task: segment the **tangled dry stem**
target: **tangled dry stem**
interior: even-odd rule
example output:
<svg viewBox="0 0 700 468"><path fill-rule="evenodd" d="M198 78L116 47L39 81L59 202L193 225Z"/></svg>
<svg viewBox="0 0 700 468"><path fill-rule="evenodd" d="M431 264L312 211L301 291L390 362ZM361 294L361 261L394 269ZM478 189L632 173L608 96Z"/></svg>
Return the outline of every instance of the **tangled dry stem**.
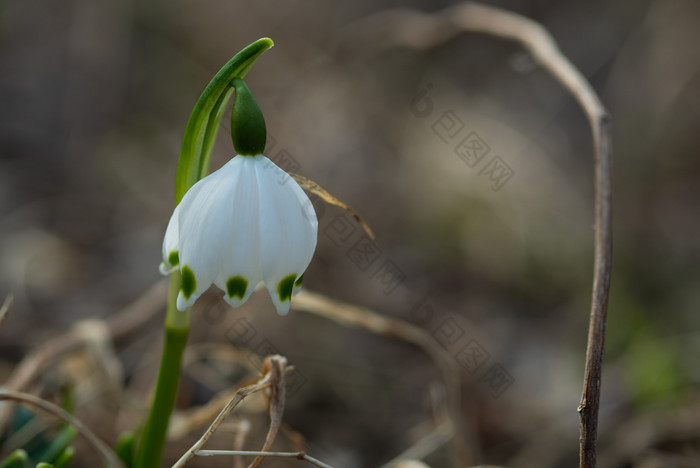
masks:
<svg viewBox="0 0 700 468"><path fill-rule="evenodd" d="M251 463L250 468L256 468L262 461L263 457L267 455L281 425L285 402L285 376L288 369L286 357L273 354L265 359L262 371L263 375L258 381L250 385L237 389L234 395L227 404L219 413L199 440L193 444L171 468L180 468L197 455L211 455L218 454L210 451L202 453L202 448L222 424L228 415L248 396L267 388L271 388L271 392L269 408L271 421L263 448L257 452L238 452L230 454L237 455L253 454L257 455L256 459Z"/></svg>

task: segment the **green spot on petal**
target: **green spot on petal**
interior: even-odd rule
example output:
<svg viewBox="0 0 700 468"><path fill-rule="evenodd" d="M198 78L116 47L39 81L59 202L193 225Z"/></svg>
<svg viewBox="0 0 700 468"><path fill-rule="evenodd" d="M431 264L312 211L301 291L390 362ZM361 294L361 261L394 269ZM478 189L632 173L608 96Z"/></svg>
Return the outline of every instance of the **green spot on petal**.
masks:
<svg viewBox="0 0 700 468"><path fill-rule="evenodd" d="M304 276L303 274L295 281L294 286L299 287L301 287L303 282L303 278Z"/></svg>
<svg viewBox="0 0 700 468"><path fill-rule="evenodd" d="M241 276L236 276L228 279L226 283L227 294L230 298L237 297L242 300L248 287L248 281Z"/></svg>
<svg viewBox="0 0 700 468"><path fill-rule="evenodd" d="M180 289L182 292L185 299L189 299L194 292L196 288L196 281L195 276L192 270L187 266L183 266L181 273L181 284Z"/></svg>
<svg viewBox="0 0 700 468"><path fill-rule="evenodd" d="M290 274L292 275L287 276L280 281L277 289L279 297L281 302L284 302L290 299L292 294L296 276L295 274Z"/></svg>
<svg viewBox="0 0 700 468"><path fill-rule="evenodd" d="M177 251L171 251L168 257L168 263L173 267L178 265L179 263L179 252Z"/></svg>

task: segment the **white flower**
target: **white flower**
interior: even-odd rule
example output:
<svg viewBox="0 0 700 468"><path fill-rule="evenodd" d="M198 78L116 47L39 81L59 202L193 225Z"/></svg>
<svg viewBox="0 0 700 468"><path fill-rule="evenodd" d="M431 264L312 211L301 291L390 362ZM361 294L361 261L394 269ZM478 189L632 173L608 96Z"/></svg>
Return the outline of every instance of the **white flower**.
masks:
<svg viewBox="0 0 700 468"><path fill-rule="evenodd" d="M174 211L167 228L163 244L163 262L159 268L164 275L179 267L182 275L181 287L177 300L177 309L184 312L213 283L225 292L224 299L235 308L245 303L257 285L264 281L280 316L289 311L291 296L300 289L303 274L309 264L316 246L318 222L310 200L298 184L285 172L262 154L254 156L236 156L221 168L202 179L190 188Z"/></svg>

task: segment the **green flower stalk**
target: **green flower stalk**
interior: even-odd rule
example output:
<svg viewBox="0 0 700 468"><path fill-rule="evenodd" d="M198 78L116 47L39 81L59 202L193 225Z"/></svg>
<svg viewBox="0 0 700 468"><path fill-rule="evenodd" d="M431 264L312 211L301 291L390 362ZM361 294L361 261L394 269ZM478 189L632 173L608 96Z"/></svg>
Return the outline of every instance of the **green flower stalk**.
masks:
<svg viewBox="0 0 700 468"><path fill-rule="evenodd" d="M135 468L151 468L159 466L162 458L170 415L174 406L182 359L190 324L190 308L201 294L214 284L224 291L224 300L235 308L245 303L259 283L265 285L279 314L284 316L289 310L292 296L301 289L303 275L316 249L318 222L310 200L294 179L262 154L265 147L266 129L263 114L242 78L260 54L273 45L270 39L261 39L247 47L226 64L205 89L190 117L183 139L176 180L176 206L165 233L160 271L164 274L172 274L165 327L165 343L153 401L136 458ZM209 158L225 105L234 92L231 128L233 146L238 154L217 171L208 174Z"/></svg>
<svg viewBox="0 0 700 468"><path fill-rule="evenodd" d="M176 177L176 206L178 206L189 189L208 174L210 155L224 110L234 90L233 81L243 77L262 53L274 45L269 38L263 38L246 47L233 57L215 76L203 92L189 118L183 139ZM188 281L194 281L194 277L188 279L187 269L174 269L172 276L165 323L165 339L161 363L152 404L136 456L134 467L139 468L154 468L159 467L162 459L170 416L173 409L180 375L182 356L185 348L190 325L190 315L189 306L183 310L177 309L178 295L185 289L190 288ZM178 252L166 259L172 267L179 264Z"/></svg>

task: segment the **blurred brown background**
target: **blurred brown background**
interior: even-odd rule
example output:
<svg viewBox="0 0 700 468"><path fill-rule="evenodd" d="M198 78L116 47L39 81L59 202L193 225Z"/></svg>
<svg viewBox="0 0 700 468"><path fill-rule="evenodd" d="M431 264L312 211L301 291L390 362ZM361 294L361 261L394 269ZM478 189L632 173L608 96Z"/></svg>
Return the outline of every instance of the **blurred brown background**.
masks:
<svg viewBox="0 0 700 468"><path fill-rule="evenodd" d="M365 49L353 26L382 10L401 7L433 13L452 2L406 1L167 2L19 1L0 2L0 295L13 294L16 302L0 331L0 376L6 377L27 352L86 318L104 318L124 308L157 280L162 236L173 206L173 183L180 141L189 113L206 83L233 54L259 37L268 36L277 44L256 63L246 80L267 117L269 156L284 168L312 178L358 211L377 233L377 245L366 243L353 219L337 208L318 204L319 247L305 278L305 288L420 325L455 358L461 382L460 442L479 462L513 466L574 466L578 447L578 406L583 370L593 257L592 148L589 125L575 101L515 44L483 35L465 34L427 51L407 48ZM700 459L698 386L700 378L700 244L698 130L700 119L700 3L690 0L544 1L506 0L486 3L510 9L541 22L596 90L614 118L614 265L600 425L600 466L698 466ZM417 349L399 340L352 329L298 311L280 319L263 293L239 311L226 310L213 291L195 309L191 343L234 344L249 350L249 357L269 351L285 354L302 376L289 398L285 421L307 438L309 452L336 467L379 466L415 443L431 418L430 388L440 379L433 364ZM116 346L129 391L146 399L159 353L160 315L136 336ZM216 363L206 366L209 380L194 372L183 379L180 408L203 404L216 392L236 382L231 370ZM111 438L134 421L104 409L103 389L95 388L80 397L77 414ZM425 459L434 467L461 466L453 446L439 446ZM225 121L211 163L216 169L233 155ZM196 459L190 466L230 466L230 460ZM175 460L201 431L169 449ZM264 435L266 417L260 416L252 433ZM231 448L224 435L217 448ZM260 445L253 436L248 450Z"/></svg>

